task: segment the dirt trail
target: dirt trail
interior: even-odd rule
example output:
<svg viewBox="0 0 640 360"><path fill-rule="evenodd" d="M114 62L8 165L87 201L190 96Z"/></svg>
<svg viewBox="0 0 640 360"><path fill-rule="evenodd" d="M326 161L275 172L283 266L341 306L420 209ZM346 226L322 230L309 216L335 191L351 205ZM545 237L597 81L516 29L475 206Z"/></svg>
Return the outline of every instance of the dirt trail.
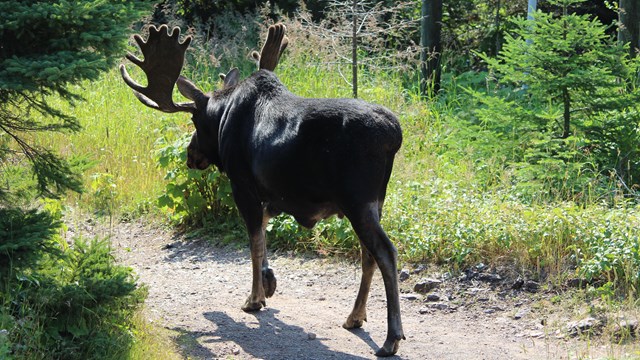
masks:
<svg viewBox="0 0 640 360"><path fill-rule="evenodd" d="M351 262L270 253L271 265L278 280L278 287L274 296L267 300L267 308L253 314L242 312L240 308L249 292L251 279L249 251L217 246L201 240L186 240L174 234L134 223L118 225L112 232L112 242L119 260L133 267L141 279L149 288L146 310L150 319L175 332L180 351L187 359L372 359L374 352L383 341L386 333L386 315L383 283L378 271L374 278L368 308L368 320L361 330L348 331L340 327L352 308L360 278L359 265ZM568 338L560 339L542 325L531 300L524 292L522 296L500 294L488 285L475 283L454 293L445 287L438 290L447 301L428 303L424 295L407 293L400 294L404 329L407 339L401 343L397 359L559 359L611 356L612 346L600 346ZM419 278L433 275L422 273L410 278L402 287L409 289ZM517 320L513 316L519 311L523 317ZM461 293L467 294L465 298L455 297Z"/></svg>

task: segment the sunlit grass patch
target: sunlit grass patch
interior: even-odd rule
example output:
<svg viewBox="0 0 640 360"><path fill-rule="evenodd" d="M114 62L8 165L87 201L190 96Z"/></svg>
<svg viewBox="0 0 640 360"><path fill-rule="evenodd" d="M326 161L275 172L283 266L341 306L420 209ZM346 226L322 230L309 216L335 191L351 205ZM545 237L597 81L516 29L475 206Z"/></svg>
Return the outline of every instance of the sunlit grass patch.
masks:
<svg viewBox="0 0 640 360"><path fill-rule="evenodd" d="M133 344L127 358L134 360L159 359L165 359L169 360L176 359L182 359L172 339L173 335L170 331L165 329L157 324L151 322L146 318L143 310L141 310L135 316L132 322L135 333L136 340Z"/></svg>
<svg viewBox="0 0 640 360"><path fill-rule="evenodd" d="M81 131L70 134L39 134L37 141L42 145L60 152L64 156L72 157L87 156L94 164L84 175L85 194L69 194L68 202L103 213L143 212L154 206L149 202L158 196L163 187L162 180L164 174L157 168L154 151L154 144L164 123L172 116L182 116L166 114L147 108L138 102L130 90L122 81L119 74L115 70L103 76L100 81L85 84L74 89L86 99L72 107L63 103L57 104L62 110L76 117L82 126Z"/></svg>

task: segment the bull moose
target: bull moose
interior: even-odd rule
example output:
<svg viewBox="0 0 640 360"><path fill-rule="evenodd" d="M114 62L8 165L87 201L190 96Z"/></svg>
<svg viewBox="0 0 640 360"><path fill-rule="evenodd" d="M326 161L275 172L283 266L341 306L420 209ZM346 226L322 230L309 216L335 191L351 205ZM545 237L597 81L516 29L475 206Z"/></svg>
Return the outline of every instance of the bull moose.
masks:
<svg viewBox="0 0 640 360"><path fill-rule="evenodd" d="M273 296L277 282L266 256L265 228L269 219L283 212L291 215L303 226L311 228L320 220L335 214L348 217L361 243L362 278L353 309L343 326L348 329L361 327L366 319L366 303L376 263L381 271L386 292L388 332L383 346L375 353L380 357L396 354L401 339L405 339L401 322L397 275L397 251L380 225L383 203L395 156L402 143L401 127L396 117L386 108L355 99L325 99L303 98L290 93L273 72L287 43L284 26L279 24L270 26L266 42L259 56L259 69L242 82L235 67L224 76L223 89L205 94L191 81L180 75L191 36L180 42L180 29L150 26L147 42L136 34L134 38L144 57L144 61L129 52L125 57L144 71L148 82L146 87L134 82L123 64L119 67L124 80L144 105L165 112L190 112L196 129L188 148L188 164L190 168L204 169L212 164L227 175L231 182L233 198L249 233L253 277L251 293L242 307L244 311L256 311L266 306L265 298ZM171 93L176 83L181 94L192 101L174 104Z"/></svg>

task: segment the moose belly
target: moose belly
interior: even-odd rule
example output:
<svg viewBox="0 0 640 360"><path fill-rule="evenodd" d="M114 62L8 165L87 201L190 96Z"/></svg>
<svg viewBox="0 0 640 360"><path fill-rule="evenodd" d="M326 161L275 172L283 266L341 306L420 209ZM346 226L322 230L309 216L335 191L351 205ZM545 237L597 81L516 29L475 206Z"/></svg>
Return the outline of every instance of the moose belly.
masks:
<svg viewBox="0 0 640 360"><path fill-rule="evenodd" d="M280 213L286 213L293 216L296 221L305 228L313 228L317 222L336 214L341 218L344 216L338 207L331 203L311 204L298 204L294 205L283 202L271 202L267 205L267 209L272 217Z"/></svg>

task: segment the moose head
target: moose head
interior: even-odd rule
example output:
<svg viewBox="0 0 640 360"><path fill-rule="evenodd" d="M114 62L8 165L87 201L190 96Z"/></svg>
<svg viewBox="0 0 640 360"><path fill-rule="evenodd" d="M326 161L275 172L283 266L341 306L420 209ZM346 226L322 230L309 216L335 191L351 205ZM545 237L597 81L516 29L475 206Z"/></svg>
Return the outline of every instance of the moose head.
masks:
<svg viewBox="0 0 640 360"><path fill-rule="evenodd" d="M134 39L145 57L143 61L131 53L127 53L126 58L141 68L145 72L149 84L144 88L130 77L124 64L120 65L121 74L126 84L132 88L135 96L145 105L154 109L169 113L180 112L190 112L197 127L187 148L187 167L204 170L211 164L215 164L221 169L221 164L215 148L217 144L213 140L198 142L198 119L206 117L206 109L212 95L203 93L192 81L180 75L186 52L192 40L192 36L187 36L181 43L180 39L180 29L176 27L172 29L170 33L167 25L162 25L158 28L152 25L148 28L149 33L148 40L144 41L138 34L134 35ZM277 24L269 27L267 38L260 53L252 51L250 55L258 63L258 68L273 71L276 67L282 54L288 45L288 39L285 35L286 27L282 24ZM239 72L235 67L226 74L220 74L225 89L237 84L239 80ZM172 97L173 88L176 83L181 94L193 102L174 104Z"/></svg>

